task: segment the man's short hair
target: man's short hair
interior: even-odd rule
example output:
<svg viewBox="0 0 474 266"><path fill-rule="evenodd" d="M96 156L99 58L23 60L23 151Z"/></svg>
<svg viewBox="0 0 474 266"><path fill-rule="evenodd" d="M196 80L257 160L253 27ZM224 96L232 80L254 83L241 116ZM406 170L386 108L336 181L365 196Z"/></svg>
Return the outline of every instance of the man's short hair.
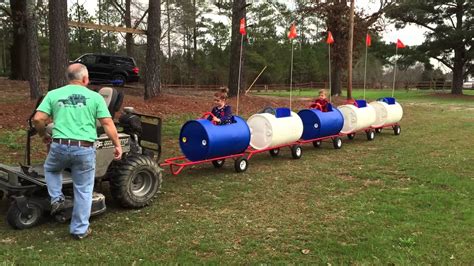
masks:
<svg viewBox="0 0 474 266"><path fill-rule="evenodd" d="M82 80L85 76L88 76L88 71L86 66L82 64L78 63L74 63L76 64L70 65L67 69L66 74L68 81L78 80Z"/></svg>

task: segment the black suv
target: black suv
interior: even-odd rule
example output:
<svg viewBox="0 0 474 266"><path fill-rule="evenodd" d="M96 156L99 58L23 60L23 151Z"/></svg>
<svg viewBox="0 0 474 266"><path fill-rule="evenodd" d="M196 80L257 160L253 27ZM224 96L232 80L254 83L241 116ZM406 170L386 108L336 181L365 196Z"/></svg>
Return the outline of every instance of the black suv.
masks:
<svg viewBox="0 0 474 266"><path fill-rule="evenodd" d="M139 81L139 68L137 67L134 59L130 57L117 55L91 54L85 54L70 63L80 63L85 65L88 70L91 82L96 83L110 83L123 86L126 83Z"/></svg>

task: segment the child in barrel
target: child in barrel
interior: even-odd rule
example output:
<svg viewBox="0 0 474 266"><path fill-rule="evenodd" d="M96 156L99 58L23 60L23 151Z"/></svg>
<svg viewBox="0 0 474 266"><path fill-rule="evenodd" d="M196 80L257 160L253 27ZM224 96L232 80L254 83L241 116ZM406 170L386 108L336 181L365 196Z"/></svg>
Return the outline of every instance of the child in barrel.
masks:
<svg viewBox="0 0 474 266"><path fill-rule="evenodd" d="M319 92L319 97L316 99L314 101L310 106L310 108L313 108L321 110L323 112L327 112L328 104L329 103L327 100L326 95L326 91L325 89L321 89Z"/></svg>
<svg viewBox="0 0 474 266"><path fill-rule="evenodd" d="M233 121L233 117L232 113L231 106L227 105L226 103L228 96L228 88L223 88L214 94L214 106L211 112L214 116L210 116L209 115L208 120L212 121L217 124L215 125L220 125L231 124Z"/></svg>

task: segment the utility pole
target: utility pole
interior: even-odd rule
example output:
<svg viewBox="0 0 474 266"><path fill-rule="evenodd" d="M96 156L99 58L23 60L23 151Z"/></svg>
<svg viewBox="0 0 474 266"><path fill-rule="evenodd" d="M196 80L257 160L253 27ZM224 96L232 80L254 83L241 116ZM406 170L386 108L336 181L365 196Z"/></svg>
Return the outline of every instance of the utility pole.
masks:
<svg viewBox="0 0 474 266"><path fill-rule="evenodd" d="M355 0L351 0L350 14L349 31L348 53L348 79L347 96L347 100L353 99L352 98L352 73L353 43L354 23L354 4Z"/></svg>

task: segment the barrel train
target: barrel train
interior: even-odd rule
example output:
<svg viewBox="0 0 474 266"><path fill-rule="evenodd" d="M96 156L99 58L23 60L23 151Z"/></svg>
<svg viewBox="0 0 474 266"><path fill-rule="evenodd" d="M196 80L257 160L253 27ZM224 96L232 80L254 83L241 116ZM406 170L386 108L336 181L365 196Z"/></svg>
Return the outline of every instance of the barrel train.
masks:
<svg viewBox="0 0 474 266"><path fill-rule="evenodd" d="M392 96L368 103L364 100L358 100L353 104L346 104L335 108L329 104L327 112L316 109L304 109L296 113L287 108L266 108L260 113L254 114L246 121L238 116L234 116L231 124L217 126L205 118L212 113L207 113L200 119L187 121L181 128L179 139L180 146L183 156L165 159L161 166L169 166L172 174L177 175L187 166L210 162L217 168L222 167L226 159L234 159L234 165L236 172L242 172L247 169L250 158L256 154L268 151L273 156L278 156L281 147L290 147L293 159L299 159L302 155L301 145L307 143L313 143L314 147L320 147L323 140L332 140L334 148L339 149L343 146L341 137L346 136L350 139L354 138L356 133L365 132L368 140L374 140L375 132L380 133L383 128L392 128L395 135L399 135L401 130L399 122L403 115L403 108Z"/></svg>

